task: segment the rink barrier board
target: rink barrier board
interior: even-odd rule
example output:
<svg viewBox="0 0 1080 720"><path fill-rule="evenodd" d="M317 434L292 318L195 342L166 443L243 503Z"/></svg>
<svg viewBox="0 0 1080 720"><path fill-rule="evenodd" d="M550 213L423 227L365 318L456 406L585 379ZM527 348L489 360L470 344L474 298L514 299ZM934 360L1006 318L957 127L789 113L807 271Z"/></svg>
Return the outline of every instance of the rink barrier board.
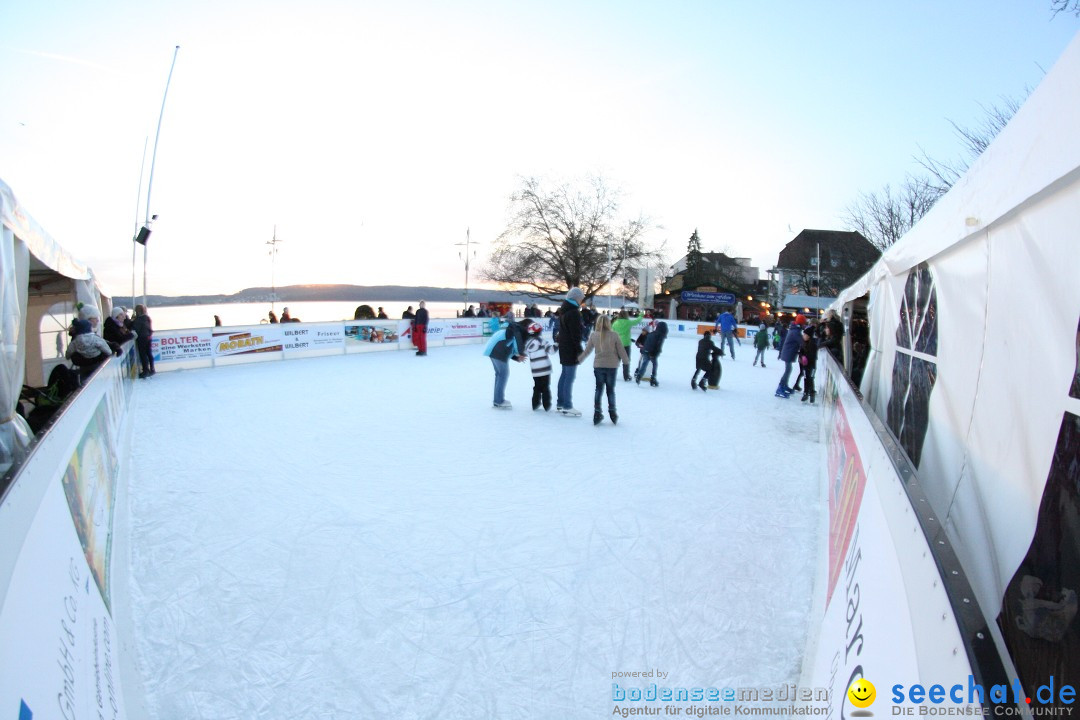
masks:
<svg viewBox="0 0 1080 720"><path fill-rule="evenodd" d="M141 717L146 713L126 714L124 709L141 707L141 681L135 669L132 630L127 609L126 484L131 429L126 419L137 364L130 344L123 358L109 361L61 413L52 427L34 447L0 504L0 625L8 652L0 654L0 703L43 707L41 697L67 698L86 715L96 701L96 687L113 687L121 717ZM847 460L854 457L863 473L862 494L834 504L828 533L823 538L812 641L804 661L805 686L831 687L833 698L842 698L855 671L879 683L960 682L969 672L988 686L1005 673L986 672L984 650L993 655L993 642L978 643L979 609L957 598L973 598L969 588L955 587L962 576L940 528L918 511L909 497L914 478L903 466L904 455L882 439L882 427L829 358L824 357L821 399L823 414L823 467L857 467ZM87 442L106 452L102 462L111 468L96 479L106 484L113 501L108 506L105 589L98 591L76 529L77 521L65 497L64 478ZM308 356L327 351L327 347L239 353L217 359L223 364ZM83 585L75 617L88 620L75 629L65 615L72 565L81 562L77 575ZM70 656L71 677L53 655L59 650ZM674 334L697 335L698 325L673 326ZM403 349L403 342L369 343L380 349ZM41 648L43 663L27 657L26 648ZM443 343L479 342L482 338L440 338ZM57 646L56 637L76 639L72 647ZM231 328L223 332L239 336L255 328ZM107 643L114 655L109 663L101 656ZM835 477L825 474L826 491L830 493ZM840 476L858 484L858 472ZM106 625L116 640L104 642ZM112 666L111 683L102 676ZM842 445L844 463L836 462ZM830 544L841 547L830 555Z"/></svg>
<svg viewBox="0 0 1080 720"><path fill-rule="evenodd" d="M366 320L317 323L294 323L157 331L151 340L156 370L174 370L333 355L414 349L409 322L396 320ZM428 347L433 348L485 342L492 334L491 319L437 319L430 322L427 334ZM713 330L713 324L670 320L660 320L668 325L670 337L700 337L705 330ZM749 326L739 326L740 337L751 342L758 329ZM539 322L547 328L547 319L540 318ZM636 334L640 329L640 323L631 330Z"/></svg>
<svg viewBox="0 0 1080 720"><path fill-rule="evenodd" d="M127 343L121 356L109 359L55 415L47 431L33 441L23 462L13 470L0 501L0 652L0 707L12 718L24 708L34 717L146 717L129 611L126 484L119 480L128 471L131 431L128 411L137 371L134 343Z"/></svg>
<svg viewBox="0 0 1080 720"><path fill-rule="evenodd" d="M855 709L848 701L846 691L853 681L863 677L877 686L876 715L889 714L889 689L893 685L967 685L969 674L984 687L1012 684L971 586L942 527L920 487L916 473L895 439L863 400L830 355L819 355L821 480L828 507L828 532L821 532L810 635L804 659L801 685L831 688L831 711L842 710L845 716Z"/></svg>

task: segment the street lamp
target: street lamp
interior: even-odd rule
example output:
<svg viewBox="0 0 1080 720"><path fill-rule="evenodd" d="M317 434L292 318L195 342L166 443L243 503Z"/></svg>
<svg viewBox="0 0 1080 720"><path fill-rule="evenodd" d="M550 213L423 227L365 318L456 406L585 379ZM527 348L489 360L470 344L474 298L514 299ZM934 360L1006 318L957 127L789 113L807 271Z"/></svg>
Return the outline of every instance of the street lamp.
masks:
<svg viewBox="0 0 1080 720"><path fill-rule="evenodd" d="M464 304L467 310L469 297L468 290L470 259L475 257L475 252L473 250L470 258L470 246L478 243L471 243L471 235L470 228L467 228L467 240L463 243L456 243L455 246L464 246L465 250L459 253L459 259L463 259L465 264L465 277L464 300Z"/></svg>
<svg viewBox="0 0 1080 720"><path fill-rule="evenodd" d="M275 310L276 293L275 272L275 265L277 250L278 252L277 244L284 241L276 237L276 226L275 224L272 240L265 243L271 247L269 252L272 262L272 266L271 275L272 273L271 311Z"/></svg>

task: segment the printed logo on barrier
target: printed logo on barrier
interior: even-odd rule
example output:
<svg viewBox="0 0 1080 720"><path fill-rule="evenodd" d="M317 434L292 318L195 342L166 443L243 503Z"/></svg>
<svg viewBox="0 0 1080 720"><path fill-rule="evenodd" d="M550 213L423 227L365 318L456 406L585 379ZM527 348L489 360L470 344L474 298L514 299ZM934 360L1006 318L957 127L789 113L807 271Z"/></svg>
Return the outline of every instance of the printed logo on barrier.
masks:
<svg viewBox="0 0 1080 720"><path fill-rule="evenodd" d="M860 678L853 682L848 689L847 696L850 703L854 706L864 710L874 703L876 696L876 690L873 684L864 678ZM867 711L859 713L860 716L873 716L872 712Z"/></svg>

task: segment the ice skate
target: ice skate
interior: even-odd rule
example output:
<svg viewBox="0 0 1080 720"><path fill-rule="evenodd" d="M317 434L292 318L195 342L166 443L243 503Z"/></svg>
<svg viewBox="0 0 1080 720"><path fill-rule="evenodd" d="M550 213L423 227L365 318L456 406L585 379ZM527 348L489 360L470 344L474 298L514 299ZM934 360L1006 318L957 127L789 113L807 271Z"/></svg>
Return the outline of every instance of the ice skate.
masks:
<svg viewBox="0 0 1080 720"><path fill-rule="evenodd" d="M707 386L704 378L699 382L698 387L704 392L705 392L707 388Z"/></svg>
<svg viewBox="0 0 1080 720"><path fill-rule="evenodd" d="M612 423L613 424L617 424L618 420L618 415L615 409L611 408L609 411L609 417Z"/></svg>
<svg viewBox="0 0 1080 720"><path fill-rule="evenodd" d="M595 409L593 416L593 425L599 425L603 418L603 413L599 409Z"/></svg>
<svg viewBox="0 0 1080 720"><path fill-rule="evenodd" d="M650 378L650 386L653 387L658 387L658 381L653 377L654 378Z"/></svg>
<svg viewBox="0 0 1080 720"><path fill-rule="evenodd" d="M557 411L564 416L571 417L581 417L581 411L573 408L561 408Z"/></svg>
<svg viewBox="0 0 1080 720"><path fill-rule="evenodd" d="M509 401L505 401L505 400L500 403L493 403L493 408L507 410L512 409L512 405Z"/></svg>

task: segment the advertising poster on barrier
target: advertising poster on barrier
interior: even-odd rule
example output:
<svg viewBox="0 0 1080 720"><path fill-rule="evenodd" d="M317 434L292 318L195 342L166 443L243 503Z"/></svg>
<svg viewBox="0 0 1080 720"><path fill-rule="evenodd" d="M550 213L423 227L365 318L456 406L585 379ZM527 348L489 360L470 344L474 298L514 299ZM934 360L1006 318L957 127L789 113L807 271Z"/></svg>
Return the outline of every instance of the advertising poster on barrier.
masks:
<svg viewBox="0 0 1080 720"><path fill-rule="evenodd" d="M215 357L226 357L267 352L283 351L285 343L282 324L269 324L246 330L217 331L213 333L213 353Z"/></svg>
<svg viewBox="0 0 1080 720"><path fill-rule="evenodd" d="M212 356L213 338L209 330L187 330L155 332L151 340L151 352L155 362L165 362L177 360L204 359Z"/></svg>
<svg viewBox="0 0 1080 720"><path fill-rule="evenodd" d="M344 342L348 345L363 343L396 343L399 339L399 330L386 324L379 324L373 321L367 322L346 322L343 327Z"/></svg>
<svg viewBox="0 0 1080 720"><path fill-rule="evenodd" d="M851 431L843 405L839 400L835 375L827 374L823 397L825 412L825 427L828 435L827 448L827 457L829 516L829 565L827 603L831 600L854 530L866 483L866 476L860 455Z"/></svg>
<svg viewBox="0 0 1080 720"><path fill-rule="evenodd" d="M108 588L108 563L110 554L115 483L117 468L105 405L106 401L102 398L71 458L63 478L63 487L77 535L92 576L107 608L111 606Z"/></svg>
<svg viewBox="0 0 1080 720"><path fill-rule="evenodd" d="M291 323L284 326L282 330L285 353L299 352L322 349L343 349L345 335L343 327L340 323Z"/></svg>
<svg viewBox="0 0 1080 720"><path fill-rule="evenodd" d="M860 448L872 448L878 439L847 384L826 370L823 393L830 515L828 562L828 595L817 641L812 674L813 684L830 687L829 716L836 717L853 711L847 692L855 680L867 680L878 688L872 714L883 717L891 713L888 689L892 684L919 682L920 677L911 624L911 610L897 554L909 549L896 547L874 483L867 478L870 466ZM891 464L880 472L895 472ZM852 426L856 418L866 426Z"/></svg>
<svg viewBox="0 0 1080 720"><path fill-rule="evenodd" d="M7 718L126 718L118 663L119 645L101 583L107 576L112 504L108 452L109 439L101 436L105 426L104 401L101 401L77 446L68 474L49 483L18 554L0 616L0 707Z"/></svg>
<svg viewBox="0 0 1080 720"><path fill-rule="evenodd" d="M483 337L483 326L486 321L471 319L458 319L444 321L445 335L445 339L478 338Z"/></svg>

